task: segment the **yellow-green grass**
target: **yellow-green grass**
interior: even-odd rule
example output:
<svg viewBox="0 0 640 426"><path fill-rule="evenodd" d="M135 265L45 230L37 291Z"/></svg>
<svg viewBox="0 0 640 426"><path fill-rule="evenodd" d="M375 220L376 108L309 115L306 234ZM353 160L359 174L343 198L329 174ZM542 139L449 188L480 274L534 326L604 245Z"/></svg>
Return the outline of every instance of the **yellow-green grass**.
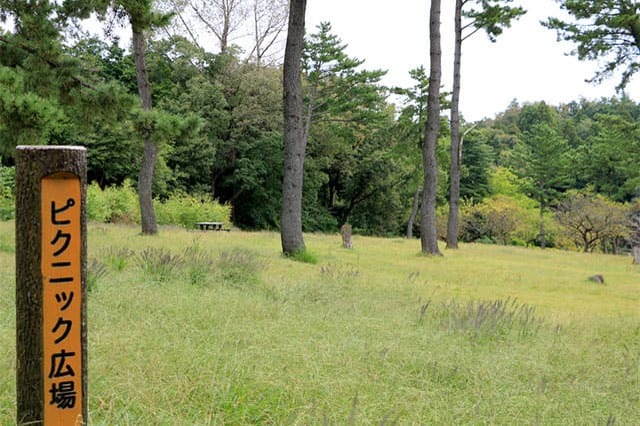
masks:
<svg viewBox="0 0 640 426"><path fill-rule="evenodd" d="M635 424L640 416L640 269L627 257L484 245L462 245L459 251L445 251L445 257L422 257L418 241L354 236L355 250L341 249L339 235L305 235L306 244L318 259L317 265L296 262L281 256L278 233L195 232L163 227L159 236L144 238L134 226L89 225L89 257L103 262L105 273L95 280L89 295L89 424L376 424L604 424L608 422ZM15 284L12 222L0 223L0 425L15 423ZM482 301L507 301L536 308L532 316L542 322L523 328L517 320L486 328L459 320ZM191 248L180 265L162 279L142 269L139 254L149 248L178 255ZM603 274L604 286L587 280L593 274ZM207 270L205 275L190 275L198 266Z"/></svg>

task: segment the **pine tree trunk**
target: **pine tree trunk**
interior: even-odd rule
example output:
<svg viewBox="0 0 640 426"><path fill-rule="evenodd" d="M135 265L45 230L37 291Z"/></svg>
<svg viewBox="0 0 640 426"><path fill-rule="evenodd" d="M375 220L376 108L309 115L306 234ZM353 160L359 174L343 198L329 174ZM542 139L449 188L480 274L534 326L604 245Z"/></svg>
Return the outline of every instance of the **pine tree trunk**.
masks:
<svg viewBox="0 0 640 426"><path fill-rule="evenodd" d="M306 142L304 136L302 113L303 108L301 74L301 59L304 40L304 35L306 0L291 0L288 31L283 69L284 113L285 128L284 135L284 162L281 219L281 240L283 252L288 255L305 250L305 246L302 233L302 200L304 160L306 148Z"/></svg>
<svg viewBox="0 0 640 426"><path fill-rule="evenodd" d="M421 242L422 252L426 254L441 255L437 242L436 213L437 174L436 147L440 126L440 99L441 71L440 0L432 0L430 12L430 73L428 99L427 103L428 113L422 150L424 171L424 187L422 201Z"/></svg>
<svg viewBox="0 0 640 426"><path fill-rule="evenodd" d="M453 87L451 107L451 139L450 152L451 156L450 171L450 190L449 211L447 227L446 244L446 249L458 249L458 241L459 208L460 196L461 156L460 133L460 123L459 110L460 88L461 58L462 34L461 16L462 0L456 0L455 9L455 37L454 60Z"/></svg>
<svg viewBox="0 0 640 426"><path fill-rule="evenodd" d="M546 234L544 222L544 214L545 206L543 201L541 199L540 206L540 244L542 249L546 249ZM585 244L585 251L587 246Z"/></svg>
<svg viewBox="0 0 640 426"><path fill-rule="evenodd" d="M414 194L412 208L408 221L406 233L406 239L413 239L413 228L415 220L418 210L421 192L422 192L420 188L417 188Z"/></svg>
<svg viewBox="0 0 640 426"><path fill-rule="evenodd" d="M157 158L157 147L152 138L153 129L149 128L142 131L142 137L144 145L142 162L138 178L138 193L141 212L142 234L156 234L158 231L157 222L153 202L152 187L154 170ZM145 57L146 47L146 43L143 32L136 24L132 22L132 39L138 91L141 102L142 109L146 111L152 111L151 90L147 70Z"/></svg>

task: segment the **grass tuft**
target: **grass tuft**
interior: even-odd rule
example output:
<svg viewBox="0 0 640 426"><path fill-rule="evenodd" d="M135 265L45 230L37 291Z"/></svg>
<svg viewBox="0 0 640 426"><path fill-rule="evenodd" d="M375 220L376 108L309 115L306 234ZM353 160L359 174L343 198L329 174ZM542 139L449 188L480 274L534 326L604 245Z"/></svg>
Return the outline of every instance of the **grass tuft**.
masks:
<svg viewBox="0 0 640 426"><path fill-rule="evenodd" d="M106 267L104 263L96 259L92 259L88 262L87 267L86 288L87 292L92 292L97 286L98 281L106 274Z"/></svg>
<svg viewBox="0 0 640 426"><path fill-rule="evenodd" d="M303 263L314 264L314 265L318 263L318 257L313 253L307 249L302 250L292 253L285 253L284 256L289 259Z"/></svg>
<svg viewBox="0 0 640 426"><path fill-rule="evenodd" d="M250 287L256 285L259 281L259 273L265 269L267 265L266 261L260 258L254 252L244 249L236 249L228 251L223 251L220 255L217 264L217 268L218 274L226 284L236 287Z"/></svg>
<svg viewBox="0 0 640 426"><path fill-rule="evenodd" d="M196 286L206 286L215 268L215 262L213 257L207 252L202 249L198 240L194 240L193 244L185 249L183 253L184 265L184 270L187 282L191 285Z"/></svg>
<svg viewBox="0 0 640 426"><path fill-rule="evenodd" d="M462 331L476 337L489 337L504 336L514 331L520 337L534 335L539 329L543 320L535 314L535 308L526 304L521 304L515 299L508 298L502 299L482 301L470 301L465 304L453 299L446 303L442 304L442 311L438 313L444 326L451 331ZM426 311L426 307L422 306L421 312Z"/></svg>
<svg viewBox="0 0 640 426"><path fill-rule="evenodd" d="M138 254L136 258L138 267L142 270L146 278L156 282L167 282L174 276L176 271L182 264L183 260L182 256L173 254L168 250L161 248L154 248L148 247Z"/></svg>
<svg viewBox="0 0 640 426"><path fill-rule="evenodd" d="M127 267L130 260L135 257L135 253L131 249L124 247L119 247L111 246L105 249L100 252L100 256L107 265L114 271L121 272Z"/></svg>
<svg viewBox="0 0 640 426"><path fill-rule="evenodd" d="M320 266L320 274L321 278L325 279L329 279L338 282L349 282L359 278L361 275L360 271L351 265L330 264Z"/></svg>

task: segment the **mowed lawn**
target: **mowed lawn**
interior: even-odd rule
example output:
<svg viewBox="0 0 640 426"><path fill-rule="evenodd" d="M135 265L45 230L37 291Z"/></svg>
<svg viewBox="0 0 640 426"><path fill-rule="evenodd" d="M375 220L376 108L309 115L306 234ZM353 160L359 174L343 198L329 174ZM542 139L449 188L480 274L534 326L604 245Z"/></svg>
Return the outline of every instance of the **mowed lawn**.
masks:
<svg viewBox="0 0 640 426"><path fill-rule="evenodd" d="M640 424L640 266L632 266L630 257L469 244L438 258L421 256L419 241L354 236L354 250L342 249L339 235L305 235L306 244L319 261L313 265L281 257L279 233L201 232L162 227L159 237L140 237L138 227L89 224L88 354L89 358L89 425L327 424ZM0 227L0 425L15 425L15 299L14 222L1 222ZM604 285L587 280L593 274L603 274Z"/></svg>

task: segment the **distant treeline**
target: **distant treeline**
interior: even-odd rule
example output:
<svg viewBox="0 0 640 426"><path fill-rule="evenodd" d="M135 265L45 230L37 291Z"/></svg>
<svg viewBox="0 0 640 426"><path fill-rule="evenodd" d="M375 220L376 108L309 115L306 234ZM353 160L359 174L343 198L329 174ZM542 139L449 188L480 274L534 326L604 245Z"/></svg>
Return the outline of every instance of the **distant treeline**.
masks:
<svg viewBox="0 0 640 426"><path fill-rule="evenodd" d="M154 180L154 196L162 201L177 193L210 197L231 206L231 221L243 229L279 229L283 149L282 83L280 67L242 58L235 49L211 55L182 36L151 40L146 54L155 110L149 114L138 107L135 65L132 55L116 43L80 36L68 38L64 44L44 33L27 43L21 34L5 34L0 44L0 148L3 165L11 167L16 144L75 144L89 148L89 180L103 188L137 180L142 154L141 135L151 127L160 152ZM540 237L539 216L549 223L543 231L550 245L584 248L584 240L574 238L559 214L571 209L575 200L589 199L597 206L619 206L627 217L640 185L640 106L628 98L579 100L558 107L539 103L519 105L515 100L502 114L479 123L463 123L464 138L462 152L461 196L463 204L460 233L463 240L537 245ZM389 89L379 82L385 71L364 69L362 61L347 56L343 42L331 32L330 25L324 23L308 36L302 63L308 143L304 182L303 225L305 231L335 232L348 221L357 232L378 235L405 235L414 197L422 182L420 143L426 111L428 80L422 67L412 71L414 87ZM444 217L448 198L449 133L447 120L444 116L438 150L439 185L438 202ZM599 236L588 248L615 249L628 237L628 231ZM51 57L33 53L37 44L51 43ZM499 229L497 216L514 222Z"/></svg>

